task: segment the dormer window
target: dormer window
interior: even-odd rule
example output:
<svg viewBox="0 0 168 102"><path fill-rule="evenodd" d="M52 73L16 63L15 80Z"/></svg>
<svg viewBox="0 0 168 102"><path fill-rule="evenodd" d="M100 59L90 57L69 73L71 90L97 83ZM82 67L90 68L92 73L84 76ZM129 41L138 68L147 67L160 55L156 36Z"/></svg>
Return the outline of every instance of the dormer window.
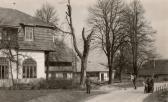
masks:
<svg viewBox="0 0 168 102"><path fill-rule="evenodd" d="M34 39L34 28L32 27L25 27L25 41L33 41Z"/></svg>

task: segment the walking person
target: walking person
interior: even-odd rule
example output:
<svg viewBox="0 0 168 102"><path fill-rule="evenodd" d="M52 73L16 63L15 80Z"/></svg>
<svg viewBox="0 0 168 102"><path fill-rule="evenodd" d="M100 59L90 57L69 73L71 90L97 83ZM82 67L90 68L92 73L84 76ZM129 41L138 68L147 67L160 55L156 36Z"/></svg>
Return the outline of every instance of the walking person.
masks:
<svg viewBox="0 0 168 102"><path fill-rule="evenodd" d="M90 94L91 90L91 81L88 75L86 78L86 83L85 81L86 85L86 93L89 94Z"/></svg>
<svg viewBox="0 0 168 102"><path fill-rule="evenodd" d="M133 84L135 90L137 88L136 85L136 76L133 74L131 74L131 80Z"/></svg>

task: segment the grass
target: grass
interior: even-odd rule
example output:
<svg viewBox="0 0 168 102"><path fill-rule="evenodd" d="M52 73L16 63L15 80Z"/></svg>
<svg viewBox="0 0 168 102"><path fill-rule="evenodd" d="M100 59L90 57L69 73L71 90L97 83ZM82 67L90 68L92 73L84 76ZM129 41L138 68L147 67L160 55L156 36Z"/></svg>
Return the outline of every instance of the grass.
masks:
<svg viewBox="0 0 168 102"><path fill-rule="evenodd" d="M164 91L162 92L156 92L152 94L151 94L146 98L145 98L143 102L168 102L168 91Z"/></svg>
<svg viewBox="0 0 168 102"><path fill-rule="evenodd" d="M89 97L105 93L103 92L93 92L90 94L86 94L85 91L80 91L64 90L0 90L0 102L25 102L33 99L37 99L39 97L45 96L43 97L45 98L40 101L38 99L38 102L81 102L83 100L87 99ZM53 99L47 99L47 97L44 97L48 95L49 95L49 93L52 98Z"/></svg>

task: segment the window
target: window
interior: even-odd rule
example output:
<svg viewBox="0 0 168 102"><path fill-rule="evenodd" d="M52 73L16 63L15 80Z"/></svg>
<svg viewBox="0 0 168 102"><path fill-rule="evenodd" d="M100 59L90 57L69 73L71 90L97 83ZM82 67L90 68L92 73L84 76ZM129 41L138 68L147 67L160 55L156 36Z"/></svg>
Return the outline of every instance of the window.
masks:
<svg viewBox="0 0 168 102"><path fill-rule="evenodd" d="M25 40L28 41L33 41L34 37L34 31L33 27L25 27Z"/></svg>
<svg viewBox="0 0 168 102"><path fill-rule="evenodd" d="M73 76L72 73L67 73L67 79L72 79Z"/></svg>
<svg viewBox="0 0 168 102"><path fill-rule="evenodd" d="M7 79L8 77L8 68L9 68L7 59L3 57L0 57L0 79Z"/></svg>
<svg viewBox="0 0 168 102"><path fill-rule="evenodd" d="M23 63L23 78L36 78L37 76L37 69L36 71L37 67L36 69L37 65L36 62L32 59L26 59Z"/></svg>
<svg viewBox="0 0 168 102"><path fill-rule="evenodd" d="M56 73L56 78L63 78L63 73Z"/></svg>

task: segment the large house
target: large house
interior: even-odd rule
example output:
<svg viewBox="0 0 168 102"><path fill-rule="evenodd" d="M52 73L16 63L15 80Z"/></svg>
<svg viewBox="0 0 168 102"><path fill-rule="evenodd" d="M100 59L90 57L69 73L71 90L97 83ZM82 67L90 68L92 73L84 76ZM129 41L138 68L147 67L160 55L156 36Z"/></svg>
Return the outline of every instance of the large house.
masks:
<svg viewBox="0 0 168 102"><path fill-rule="evenodd" d="M51 52L55 51L54 43L53 42L54 26L53 26L42 21L36 18L24 13L14 9L2 8L0 8L0 41L1 39L0 46L1 47L0 54L0 86L8 86L12 85L12 79L18 79L20 83L21 82L28 82L41 78L46 78L46 71L47 67L49 70L49 57ZM15 61L17 58L17 62ZM49 77L51 76L50 74Z"/></svg>

